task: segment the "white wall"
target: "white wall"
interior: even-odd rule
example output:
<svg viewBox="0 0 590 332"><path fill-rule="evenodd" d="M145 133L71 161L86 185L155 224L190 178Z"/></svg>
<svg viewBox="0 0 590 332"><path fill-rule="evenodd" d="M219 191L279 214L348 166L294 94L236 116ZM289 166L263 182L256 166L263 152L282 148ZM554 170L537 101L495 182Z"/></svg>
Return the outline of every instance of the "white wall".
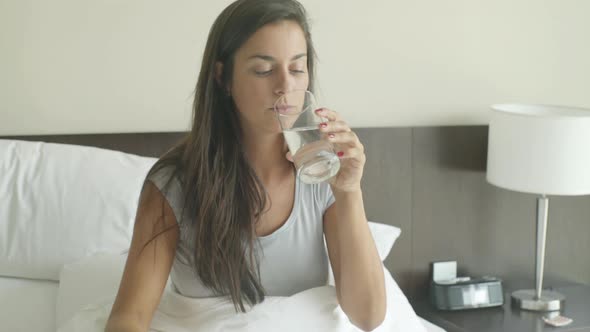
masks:
<svg viewBox="0 0 590 332"><path fill-rule="evenodd" d="M312 18L314 39L319 56L319 95L324 104L342 113L353 126L364 127L484 124L488 119L488 105L500 102L520 102L562 104L590 107L590 0L549 1L535 0L511 0L381 1L303 0ZM169 131L186 130L189 124L192 95L207 34L215 17L230 1L78 0L0 0L0 135L34 134Z"/></svg>

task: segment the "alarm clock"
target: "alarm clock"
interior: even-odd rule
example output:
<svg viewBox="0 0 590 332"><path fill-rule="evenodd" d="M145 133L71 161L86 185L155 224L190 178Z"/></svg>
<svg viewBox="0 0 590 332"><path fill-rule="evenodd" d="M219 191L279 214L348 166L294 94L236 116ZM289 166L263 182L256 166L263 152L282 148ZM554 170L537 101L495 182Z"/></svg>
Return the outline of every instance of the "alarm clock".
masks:
<svg viewBox="0 0 590 332"><path fill-rule="evenodd" d="M434 262L432 265L432 277L430 288L430 300L434 307L441 310L456 310L480 308L499 306L503 305L504 299L501 279L490 276L485 276L477 278L467 277L457 277L456 273L457 261L447 261L445 262Z"/></svg>

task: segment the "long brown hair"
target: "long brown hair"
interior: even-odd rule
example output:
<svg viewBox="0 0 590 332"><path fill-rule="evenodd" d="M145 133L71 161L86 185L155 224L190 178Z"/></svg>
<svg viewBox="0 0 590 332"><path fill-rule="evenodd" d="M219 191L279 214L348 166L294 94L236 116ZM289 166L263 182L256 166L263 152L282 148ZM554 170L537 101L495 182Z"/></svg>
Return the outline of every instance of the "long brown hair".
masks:
<svg viewBox="0 0 590 332"><path fill-rule="evenodd" d="M315 53L305 10L297 0L238 0L227 7L218 17L210 30L195 91L192 129L184 139L157 161L148 176L168 166L173 166L174 176L180 179L185 200L182 216L188 216L178 221L181 230L186 229L194 230L190 241L192 252L191 263L203 284L217 294L230 295L236 309L245 312L244 300L251 305L262 302L265 295L260 280L258 260L254 253L254 244L256 240L255 224L259 219L266 204L266 190L248 162L243 149L241 127L233 101L224 88L231 81L235 54L248 38L264 25L284 20L292 20L301 26L307 42L307 62L309 77L309 90L313 90ZM219 60L224 65L220 83L215 77L215 65Z"/></svg>

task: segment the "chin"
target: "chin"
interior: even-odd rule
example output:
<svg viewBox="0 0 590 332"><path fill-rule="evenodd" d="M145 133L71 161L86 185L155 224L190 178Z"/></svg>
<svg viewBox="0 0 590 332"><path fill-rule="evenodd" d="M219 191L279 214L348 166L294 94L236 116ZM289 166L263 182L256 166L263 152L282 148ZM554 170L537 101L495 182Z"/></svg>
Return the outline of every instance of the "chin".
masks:
<svg viewBox="0 0 590 332"><path fill-rule="evenodd" d="M275 136L281 135L282 137L282 131L280 127L276 128L270 128L266 130L267 133L272 135Z"/></svg>
<svg viewBox="0 0 590 332"><path fill-rule="evenodd" d="M278 134L282 134L282 130L280 125L278 124L276 124L274 129L274 133L275 132Z"/></svg>

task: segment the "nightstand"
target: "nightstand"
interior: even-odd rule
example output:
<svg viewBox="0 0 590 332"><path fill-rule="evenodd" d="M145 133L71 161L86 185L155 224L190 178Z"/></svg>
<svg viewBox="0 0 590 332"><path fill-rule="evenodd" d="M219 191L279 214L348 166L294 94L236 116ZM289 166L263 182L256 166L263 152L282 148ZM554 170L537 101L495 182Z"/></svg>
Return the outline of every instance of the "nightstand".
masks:
<svg viewBox="0 0 590 332"><path fill-rule="evenodd" d="M553 288L566 296L564 308L561 315L574 319L570 325L562 327L553 327L544 323L541 318L545 313L527 311L513 308L510 295L512 290L504 292L505 302L503 306L499 307L453 311L443 311L435 309L426 298L411 302L417 314L450 332L538 332L542 331L585 332L590 332L590 286L577 284Z"/></svg>

